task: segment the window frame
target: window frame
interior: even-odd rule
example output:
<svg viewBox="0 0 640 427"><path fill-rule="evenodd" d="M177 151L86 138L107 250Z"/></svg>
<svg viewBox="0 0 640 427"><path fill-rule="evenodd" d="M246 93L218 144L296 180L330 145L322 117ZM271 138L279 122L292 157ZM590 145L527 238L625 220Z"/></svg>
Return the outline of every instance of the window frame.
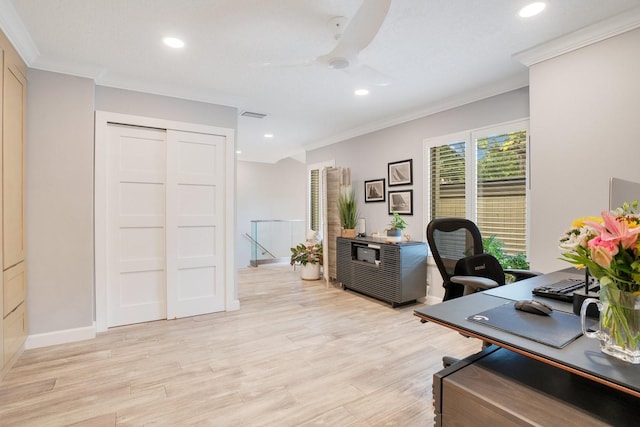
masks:
<svg viewBox="0 0 640 427"><path fill-rule="evenodd" d="M477 141L484 138L516 131L525 130L526 134L526 150L527 154L525 165L526 188L525 197L525 213L526 217L525 228L525 240L526 254L530 249L530 192L531 188L530 175L531 153L529 119L525 118L487 126L425 139L423 141L423 206L424 218L423 229L425 230L431 219L431 173L430 148L465 141L465 217L477 223ZM426 235L422 237L426 240Z"/></svg>
<svg viewBox="0 0 640 427"><path fill-rule="evenodd" d="M324 194L323 169L335 167L335 160L330 160L322 162L307 165L306 202L306 230L311 230L312 221L313 203L311 191L311 174L313 170L318 170L319 174L318 181L319 225L318 233L322 234L324 229L325 216L324 201Z"/></svg>

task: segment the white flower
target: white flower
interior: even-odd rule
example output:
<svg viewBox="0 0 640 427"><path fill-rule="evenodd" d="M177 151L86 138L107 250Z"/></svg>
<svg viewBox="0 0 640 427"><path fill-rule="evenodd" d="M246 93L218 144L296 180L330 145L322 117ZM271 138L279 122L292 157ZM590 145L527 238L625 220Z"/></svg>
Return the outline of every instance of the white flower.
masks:
<svg viewBox="0 0 640 427"><path fill-rule="evenodd" d="M586 248L589 240L593 235L592 230L588 227L583 227L579 229L573 229L566 233L566 237L560 241L560 248L564 250L572 251L576 251L580 247Z"/></svg>

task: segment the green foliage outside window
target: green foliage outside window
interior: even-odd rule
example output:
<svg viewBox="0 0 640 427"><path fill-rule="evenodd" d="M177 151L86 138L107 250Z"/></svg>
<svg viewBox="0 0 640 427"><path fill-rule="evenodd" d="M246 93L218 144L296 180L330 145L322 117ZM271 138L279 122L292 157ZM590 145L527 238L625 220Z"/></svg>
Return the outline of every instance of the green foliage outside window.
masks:
<svg viewBox="0 0 640 427"><path fill-rule="evenodd" d="M494 234L493 236L483 239L483 244L484 252L493 255L499 262L504 269L516 269L529 270L530 266L525 253L520 253L513 255L505 253L503 249L505 243L497 239Z"/></svg>

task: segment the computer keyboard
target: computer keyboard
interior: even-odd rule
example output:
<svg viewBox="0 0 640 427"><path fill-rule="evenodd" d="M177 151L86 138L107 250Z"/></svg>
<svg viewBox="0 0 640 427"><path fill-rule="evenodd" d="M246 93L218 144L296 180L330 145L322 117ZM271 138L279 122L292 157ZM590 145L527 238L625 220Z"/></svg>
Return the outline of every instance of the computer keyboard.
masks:
<svg viewBox="0 0 640 427"><path fill-rule="evenodd" d="M533 289L532 293L537 296L545 297L567 302L573 302L573 293L577 290L584 289L585 283L583 279L569 278L568 279L564 279L549 285L541 286ZM599 286L594 286L589 289L591 291L595 291L599 290Z"/></svg>

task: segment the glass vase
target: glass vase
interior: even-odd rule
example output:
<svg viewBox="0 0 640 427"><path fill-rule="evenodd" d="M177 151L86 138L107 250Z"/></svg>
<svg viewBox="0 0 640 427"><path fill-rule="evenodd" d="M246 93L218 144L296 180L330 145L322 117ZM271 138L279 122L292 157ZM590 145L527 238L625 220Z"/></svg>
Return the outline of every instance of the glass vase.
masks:
<svg viewBox="0 0 640 427"><path fill-rule="evenodd" d="M583 333L586 337L599 339L601 351L607 354L634 364L640 363L640 295L630 292L624 292L612 286L601 286L599 300L591 298L585 300L581 309L581 317ZM585 324L587 306L592 303L597 304L599 312L599 331L588 331Z"/></svg>

